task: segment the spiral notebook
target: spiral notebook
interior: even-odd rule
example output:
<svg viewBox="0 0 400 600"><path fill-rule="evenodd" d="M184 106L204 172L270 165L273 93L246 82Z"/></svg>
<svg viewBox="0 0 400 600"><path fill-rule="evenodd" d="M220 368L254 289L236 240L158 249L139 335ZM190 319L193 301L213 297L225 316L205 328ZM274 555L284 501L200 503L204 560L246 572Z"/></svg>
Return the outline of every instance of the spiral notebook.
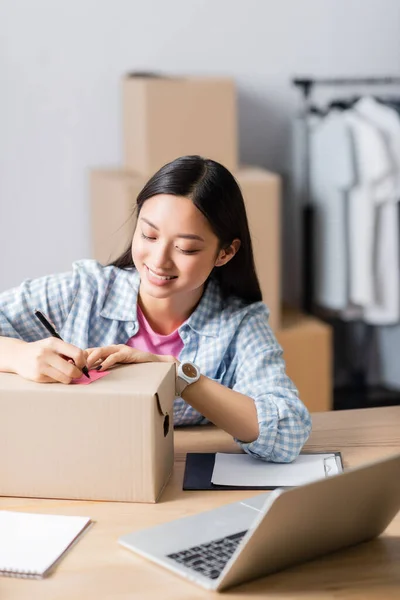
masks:
<svg viewBox="0 0 400 600"><path fill-rule="evenodd" d="M92 523L89 517L51 515L47 514L26 513L9 511L0 511L0 576L7 576L39 579L48 575L52 569L70 547L77 541L80 536Z"/></svg>

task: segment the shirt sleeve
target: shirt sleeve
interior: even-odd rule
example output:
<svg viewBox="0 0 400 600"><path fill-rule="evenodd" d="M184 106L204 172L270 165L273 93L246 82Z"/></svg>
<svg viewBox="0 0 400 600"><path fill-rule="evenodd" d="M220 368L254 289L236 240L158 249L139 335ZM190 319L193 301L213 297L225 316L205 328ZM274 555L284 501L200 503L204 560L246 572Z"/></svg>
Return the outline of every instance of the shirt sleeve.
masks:
<svg viewBox="0 0 400 600"><path fill-rule="evenodd" d="M259 423L259 437L249 444L236 440L243 450L249 454L261 459L274 462L291 462L298 456L311 431L311 418L307 409L299 398L297 389L285 372L285 364L282 350L268 324L268 310L264 304L257 302L242 322L237 333L236 356L237 365L233 389L254 399Z"/></svg>
<svg viewBox="0 0 400 600"><path fill-rule="evenodd" d="M54 275L24 281L20 286L4 292L0 294L0 336L15 338L31 342L50 336L34 314L35 309L41 310L60 331L67 317L75 295L73 272Z"/></svg>

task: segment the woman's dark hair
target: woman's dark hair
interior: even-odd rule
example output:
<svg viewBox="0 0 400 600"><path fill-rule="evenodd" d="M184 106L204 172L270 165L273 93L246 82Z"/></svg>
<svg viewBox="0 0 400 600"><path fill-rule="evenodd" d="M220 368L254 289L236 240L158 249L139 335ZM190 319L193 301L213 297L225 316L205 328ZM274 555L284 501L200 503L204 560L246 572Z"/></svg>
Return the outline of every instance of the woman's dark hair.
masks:
<svg viewBox="0 0 400 600"><path fill-rule="evenodd" d="M236 237L241 241L240 248L233 258L224 266L214 268L210 276L219 283L223 297L236 296L248 303L262 300L261 291L255 268L252 245L243 197L239 186L232 174L220 163L194 155L181 157L165 165L151 177L137 197L136 211L138 216L145 201L154 196L161 194L175 195L189 198L207 219L213 231L220 241L220 248L228 247ZM130 245L127 250L111 264L122 269L134 267Z"/></svg>

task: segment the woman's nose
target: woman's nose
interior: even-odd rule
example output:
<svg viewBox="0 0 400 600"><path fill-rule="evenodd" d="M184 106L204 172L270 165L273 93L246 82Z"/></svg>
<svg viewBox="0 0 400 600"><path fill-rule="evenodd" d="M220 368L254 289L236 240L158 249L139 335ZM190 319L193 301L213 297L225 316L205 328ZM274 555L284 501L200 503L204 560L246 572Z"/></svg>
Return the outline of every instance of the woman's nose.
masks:
<svg viewBox="0 0 400 600"><path fill-rule="evenodd" d="M154 249L153 260L154 267L156 267L160 269L169 267L172 262L168 246L159 244L157 248Z"/></svg>

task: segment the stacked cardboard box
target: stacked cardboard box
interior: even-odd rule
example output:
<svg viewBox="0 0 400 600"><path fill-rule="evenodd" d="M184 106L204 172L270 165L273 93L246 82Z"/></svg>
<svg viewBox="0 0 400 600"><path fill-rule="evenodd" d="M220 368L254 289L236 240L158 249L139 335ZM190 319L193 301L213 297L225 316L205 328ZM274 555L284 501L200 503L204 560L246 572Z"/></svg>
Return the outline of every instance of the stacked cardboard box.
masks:
<svg viewBox="0 0 400 600"><path fill-rule="evenodd" d="M221 162L233 173L243 192L254 248L255 261L264 301L270 309L270 324L274 331L279 332L281 325L281 234L281 181L278 175L258 167L246 167L238 164L238 146L236 92L234 81L229 78L172 78L143 75L129 75L123 78L122 85L124 165L120 170L98 169L91 172L92 245L93 257L105 264L114 259L129 246L135 224L135 215L133 211L137 195L149 178L163 165L181 155L198 154ZM291 338L291 332L285 332L285 345ZM313 335L311 330L307 339L311 340Z"/></svg>
<svg viewBox="0 0 400 600"><path fill-rule="evenodd" d="M222 163L230 170L237 170L237 137L236 98L234 82L231 78L176 78L132 76L127 75L122 82L123 135L125 167L131 171L150 176L163 165L180 156L194 154L202 155Z"/></svg>
<svg viewBox="0 0 400 600"><path fill-rule="evenodd" d="M315 412L331 410L333 406L332 369L332 332L331 327L317 318L304 314L292 309L285 308L282 313L282 320L281 327L276 333L277 339L283 349L287 373L296 385L299 391L300 397L310 411Z"/></svg>

